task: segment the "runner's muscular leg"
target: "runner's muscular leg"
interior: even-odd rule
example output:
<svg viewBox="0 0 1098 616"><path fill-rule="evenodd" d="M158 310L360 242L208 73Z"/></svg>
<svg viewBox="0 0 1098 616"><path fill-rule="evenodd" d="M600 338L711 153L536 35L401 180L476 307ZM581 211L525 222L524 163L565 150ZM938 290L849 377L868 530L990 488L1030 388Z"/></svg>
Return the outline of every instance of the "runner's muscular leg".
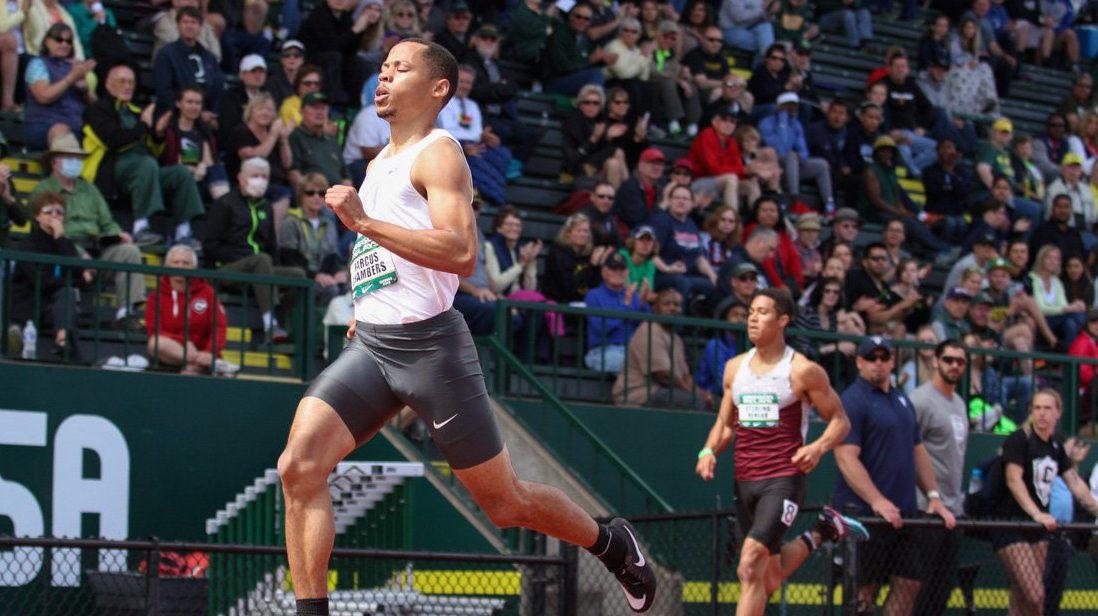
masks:
<svg viewBox="0 0 1098 616"><path fill-rule="evenodd" d="M592 517L557 488L543 484L520 480L515 474L506 446L500 453L488 460L470 468L454 469L454 473L471 494L478 505L489 517L494 524L500 528L525 527L582 547L592 546L598 537L598 526Z"/></svg>
<svg viewBox="0 0 1098 616"><path fill-rule="evenodd" d="M319 398L306 396L300 402L295 415L286 446L278 461L278 468L286 498L286 541L289 561L297 598L318 598L326 595L327 566L334 539L334 520L327 479L335 465L356 447L355 440L345 423L331 406Z"/></svg>
<svg viewBox="0 0 1098 616"><path fill-rule="evenodd" d="M757 616L764 613L767 599L769 595L766 585L768 574L774 565L771 563L776 559L771 555L767 545L749 536L745 538L742 548L737 573L741 586L741 591L736 611L736 616Z"/></svg>

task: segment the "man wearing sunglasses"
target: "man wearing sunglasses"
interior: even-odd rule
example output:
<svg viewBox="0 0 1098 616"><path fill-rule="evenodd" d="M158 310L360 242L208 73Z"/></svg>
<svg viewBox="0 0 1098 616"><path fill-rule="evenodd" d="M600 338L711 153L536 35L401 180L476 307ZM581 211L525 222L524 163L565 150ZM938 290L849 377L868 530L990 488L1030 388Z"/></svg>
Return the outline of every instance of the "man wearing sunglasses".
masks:
<svg viewBox="0 0 1098 616"><path fill-rule="evenodd" d="M859 547L858 561L859 571L858 608L860 613L874 605L881 584L888 582L891 588L883 611L887 614L912 614L923 576L919 537L910 527L904 527L902 518L917 516L920 511L916 498L916 485L928 499L925 512L945 519L946 528L953 528L956 517L942 501L932 461L923 442L913 405L891 381L894 360L891 342L880 335L864 338L858 347L856 360L859 376L842 394L842 405L850 418L851 429L844 442L835 449L835 457L841 474L834 491L834 507L843 512L852 506L859 516L878 515L888 524L875 527L871 539Z"/></svg>
<svg viewBox="0 0 1098 616"><path fill-rule="evenodd" d="M728 361L724 370L723 391L718 416L699 454L695 472L705 481L714 478L717 454L735 444L734 458L738 532L742 535L742 546L737 573L742 586L736 616L762 616L769 596L801 565L822 542L849 536L865 540L867 531L857 522L826 506L821 513L815 528L782 545L783 537L795 521L805 494L806 477L825 454L840 443L850 428L844 409L824 370L785 343L785 330L794 320L797 307L786 289L764 289L753 296L748 313L747 334L755 348ZM807 444L803 430L810 404L828 424L819 439Z"/></svg>

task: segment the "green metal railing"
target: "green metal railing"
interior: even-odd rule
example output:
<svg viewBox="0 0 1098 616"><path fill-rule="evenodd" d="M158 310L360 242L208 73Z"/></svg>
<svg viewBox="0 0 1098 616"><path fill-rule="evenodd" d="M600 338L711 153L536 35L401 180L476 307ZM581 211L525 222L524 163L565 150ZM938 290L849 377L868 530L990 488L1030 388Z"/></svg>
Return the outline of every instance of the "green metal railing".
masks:
<svg viewBox="0 0 1098 616"><path fill-rule="evenodd" d="M105 288L105 273L126 272L141 276L153 275L156 282L149 287L149 300L155 302L153 332L160 332L160 292L165 276L186 277L183 306L191 306L191 279L206 279L228 313L227 298L233 298L233 309L245 316L256 303L246 290L253 285L264 285L273 305L279 287L296 289L288 324L296 341L291 351L267 338L259 350L267 373L275 373L278 357L289 351L291 359L291 374L304 380L314 375L314 354L309 342L316 317L313 283L311 279L253 275L202 269L186 269L123 263L5 250L0 251L0 325L4 334L0 339L0 356L11 357L9 335L12 326L24 326L12 321L13 282L15 266L20 263L32 265L34 272L34 304L31 321L40 324L49 301L42 296L42 278L47 268L59 268L64 283L63 312L66 318L75 316L77 331L68 333L74 342L91 349L79 363L94 363L113 344L127 357L133 353L143 355L147 350L148 332L116 331L103 326L102 309L135 304L127 289L116 289L113 304ZM211 310L213 345L211 353L244 366L249 358L247 324L231 321L225 325L242 327L238 349L219 348L216 332L222 318L218 310ZM149 359L151 368L159 369L159 336L155 336ZM70 353L71 344L66 344L57 359L65 364L77 361ZM93 270L97 273L89 284L82 284L82 270ZM91 295L74 305L72 289ZM184 318L184 340L189 336L190 310ZM187 349L184 345L183 365L187 364Z"/></svg>
<svg viewBox="0 0 1098 616"><path fill-rule="evenodd" d="M516 363L505 362L498 366L493 379L496 395L504 397L541 397L550 394L563 401L626 404L625 395L613 397L611 383L620 378L623 392L629 391L630 355L626 354L621 374L612 374L587 368L584 364L589 318L606 318L671 326L684 343L691 374L690 387L682 392L687 401L686 408L706 408L700 401L705 397L694 378L706 341L722 333L731 334L737 353L749 348L745 325L716 320L540 303L498 300L495 342L520 356ZM1060 392L1064 402L1062 428L1069 435L1086 429L1092 435L1098 425L1098 370L1084 395L1080 381L1080 367L1084 365L1098 366L1098 359L1048 353L1026 353L979 347L967 348L970 357L983 357L985 366L993 366L1000 378L1009 377L1011 385L1032 391L1042 387L1052 387ZM788 328L787 338L796 348L813 353L823 345L844 342L859 343L864 336L823 331ZM829 353L821 364L832 378L832 384L840 393L855 372L853 355ZM526 323L543 319L548 312L556 313L565 326L565 335L556 337L528 325L518 333L512 325L512 315L518 312ZM907 359L915 359L919 350L933 348L932 344L903 339L891 341L898 357L895 369L898 375ZM1019 417L1026 413L1021 399L1002 399L1003 411ZM970 392L972 365L970 360L958 391ZM648 377L644 384L649 397L658 385ZM990 431L995 427L975 420L974 429ZM651 374L651 353L644 353L650 360L643 373ZM650 335L642 344L651 345L651 328L644 328ZM675 383L673 356L670 382ZM529 379L536 379L539 385L534 386ZM1033 370L1021 370L1031 364Z"/></svg>

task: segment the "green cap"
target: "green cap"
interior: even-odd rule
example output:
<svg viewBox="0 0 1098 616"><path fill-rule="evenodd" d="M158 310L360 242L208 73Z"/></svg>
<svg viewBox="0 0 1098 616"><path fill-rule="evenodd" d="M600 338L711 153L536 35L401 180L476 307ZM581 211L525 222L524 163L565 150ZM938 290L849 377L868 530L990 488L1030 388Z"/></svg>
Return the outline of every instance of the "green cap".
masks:
<svg viewBox="0 0 1098 616"><path fill-rule="evenodd" d="M998 257L991 260L985 268L985 273L989 273L995 269L1003 268L1009 271L1011 268L1011 264L1005 258Z"/></svg>

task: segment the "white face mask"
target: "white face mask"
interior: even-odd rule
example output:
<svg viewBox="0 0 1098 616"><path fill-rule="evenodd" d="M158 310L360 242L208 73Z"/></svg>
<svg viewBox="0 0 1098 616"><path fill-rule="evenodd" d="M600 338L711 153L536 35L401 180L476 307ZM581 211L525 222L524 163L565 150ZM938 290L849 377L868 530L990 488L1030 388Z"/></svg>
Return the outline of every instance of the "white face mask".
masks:
<svg viewBox="0 0 1098 616"><path fill-rule="evenodd" d="M245 195L250 197L257 198L263 197L267 190L269 182L267 178L261 177L251 177L246 179L244 190Z"/></svg>
<svg viewBox="0 0 1098 616"><path fill-rule="evenodd" d="M61 175L69 179L75 179L81 176L83 160L76 158L62 158L60 161L60 170Z"/></svg>

